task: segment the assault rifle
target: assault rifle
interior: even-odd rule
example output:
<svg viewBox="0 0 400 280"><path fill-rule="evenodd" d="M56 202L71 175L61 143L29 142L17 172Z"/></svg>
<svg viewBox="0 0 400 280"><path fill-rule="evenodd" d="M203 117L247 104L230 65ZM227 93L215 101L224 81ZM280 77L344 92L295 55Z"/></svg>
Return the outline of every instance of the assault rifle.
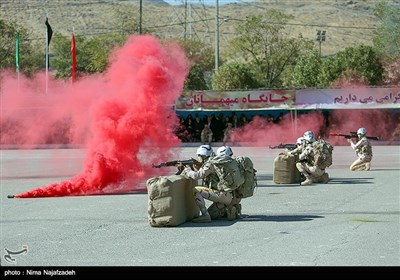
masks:
<svg viewBox="0 0 400 280"><path fill-rule="evenodd" d="M348 134L331 133L328 135L333 136L341 136L345 138L345 139L358 138L358 136L356 132L352 131L353 132L349 132L351 133L347 135ZM367 139L374 140L380 140L380 137L376 136L366 136Z"/></svg>
<svg viewBox="0 0 400 280"><path fill-rule="evenodd" d="M276 146L269 146L270 149L284 149L293 150L298 147L297 146L296 144L280 144Z"/></svg>
<svg viewBox="0 0 400 280"><path fill-rule="evenodd" d="M159 168L163 167L176 166L176 165L181 163L184 166L189 166L191 167L200 165L200 162L195 159L191 158L193 159L183 160L177 160L166 162L162 162L159 164L154 164L153 162L152 167L155 168ZM183 170L178 169L178 172L175 174L177 175L181 174Z"/></svg>

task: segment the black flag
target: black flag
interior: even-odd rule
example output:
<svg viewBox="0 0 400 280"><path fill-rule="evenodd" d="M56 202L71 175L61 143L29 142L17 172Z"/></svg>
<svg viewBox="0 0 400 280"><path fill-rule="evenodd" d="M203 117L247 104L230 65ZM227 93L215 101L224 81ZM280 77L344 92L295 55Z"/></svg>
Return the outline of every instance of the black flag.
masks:
<svg viewBox="0 0 400 280"><path fill-rule="evenodd" d="M48 21L48 19L46 16L46 21L45 23L47 27L47 40L48 40L47 44L49 45L52 37L53 32L51 27Z"/></svg>

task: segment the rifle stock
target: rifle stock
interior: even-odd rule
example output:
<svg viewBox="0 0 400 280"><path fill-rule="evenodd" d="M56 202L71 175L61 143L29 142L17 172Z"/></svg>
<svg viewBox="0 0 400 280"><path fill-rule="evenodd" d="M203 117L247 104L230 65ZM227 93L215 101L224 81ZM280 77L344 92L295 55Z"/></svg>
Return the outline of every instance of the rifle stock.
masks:
<svg viewBox="0 0 400 280"><path fill-rule="evenodd" d="M333 136L341 136L345 138L345 139L358 138L357 133L355 132L350 132L350 134L331 133L328 135ZM376 136L366 136L367 139L374 140L380 140L380 137Z"/></svg>
<svg viewBox="0 0 400 280"><path fill-rule="evenodd" d="M189 159L187 160L177 160L166 162L162 162L159 164L154 164L153 162L152 167L154 168L158 168L171 166L175 166L180 163L185 166L189 166L193 167L194 164L198 164L199 163L197 160L193 159ZM179 171L175 174L177 175L182 174L180 173L184 170L177 170Z"/></svg>
<svg viewBox="0 0 400 280"><path fill-rule="evenodd" d="M296 144L280 144L276 146L269 146L270 149L284 149L293 150L298 147L297 146Z"/></svg>

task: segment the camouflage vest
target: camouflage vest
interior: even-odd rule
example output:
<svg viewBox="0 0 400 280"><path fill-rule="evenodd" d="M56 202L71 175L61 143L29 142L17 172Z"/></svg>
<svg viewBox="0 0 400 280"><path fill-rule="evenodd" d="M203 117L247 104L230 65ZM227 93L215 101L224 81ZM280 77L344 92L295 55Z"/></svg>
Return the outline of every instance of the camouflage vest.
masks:
<svg viewBox="0 0 400 280"><path fill-rule="evenodd" d="M372 147L369 141L366 137L363 137L363 144L361 148L361 154L372 157L373 153L372 155Z"/></svg>

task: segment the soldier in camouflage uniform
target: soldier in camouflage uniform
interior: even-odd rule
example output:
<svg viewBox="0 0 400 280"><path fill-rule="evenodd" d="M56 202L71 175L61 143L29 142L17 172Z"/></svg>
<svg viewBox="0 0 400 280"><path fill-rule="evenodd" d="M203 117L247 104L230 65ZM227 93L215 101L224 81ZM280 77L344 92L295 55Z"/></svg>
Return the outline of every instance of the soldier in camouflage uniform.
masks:
<svg viewBox="0 0 400 280"><path fill-rule="evenodd" d="M358 158L351 164L350 169L351 170L353 171L370 170L371 166L372 156L373 158L372 148L371 144L368 138L366 137L367 131L365 128L359 128L357 131L358 140L355 144L352 139L348 139L348 141L353 149L354 149Z"/></svg>
<svg viewBox="0 0 400 280"><path fill-rule="evenodd" d="M212 151L212 148L208 145L203 145L198 148L197 153L198 159L204 164L198 169L193 169L187 165L180 174L195 180L203 179L203 186L195 186L195 196L196 202L199 207L201 212L201 216L192 220L194 222L205 223L217 218L225 212L229 221L235 219L239 210L234 207L229 207L234 199L233 190L245 181L241 174L237 163L233 158L222 153L218 153L215 157ZM205 199L212 201L212 216L206 206ZM223 171L229 170L226 174L221 174L222 169ZM223 169L219 167L223 165Z"/></svg>

